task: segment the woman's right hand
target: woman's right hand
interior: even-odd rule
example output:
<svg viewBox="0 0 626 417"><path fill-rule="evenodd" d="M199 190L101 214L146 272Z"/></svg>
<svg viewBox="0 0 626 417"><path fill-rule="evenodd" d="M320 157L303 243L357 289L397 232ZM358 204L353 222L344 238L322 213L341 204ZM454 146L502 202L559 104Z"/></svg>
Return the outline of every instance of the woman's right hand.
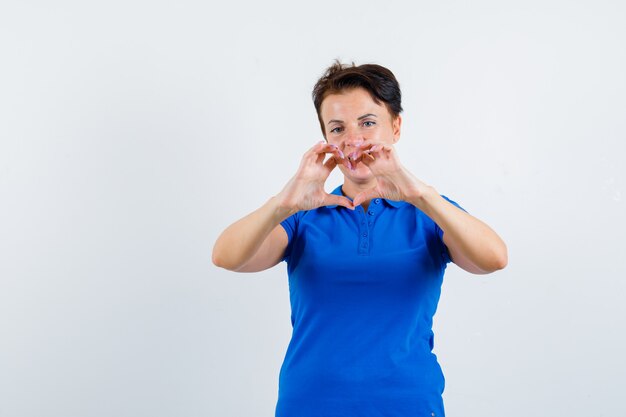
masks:
<svg viewBox="0 0 626 417"><path fill-rule="evenodd" d="M329 194L324 189L324 185L328 177L337 164L341 163L349 167L349 163L339 148L335 145L319 142L305 153L297 171L280 193L276 196L281 206L287 209L291 215L299 211L315 209L322 206L335 205L340 205L349 209L354 209L352 202L347 197ZM327 154L331 154L330 158L324 163Z"/></svg>

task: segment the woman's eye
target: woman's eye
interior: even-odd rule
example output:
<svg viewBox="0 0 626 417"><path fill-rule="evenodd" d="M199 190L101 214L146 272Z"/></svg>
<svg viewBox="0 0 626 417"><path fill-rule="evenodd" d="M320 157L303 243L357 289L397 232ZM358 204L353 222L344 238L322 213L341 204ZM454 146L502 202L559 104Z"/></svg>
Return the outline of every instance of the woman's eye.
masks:
<svg viewBox="0 0 626 417"><path fill-rule="evenodd" d="M366 121L362 124L366 127L370 127L375 125L376 123L373 121Z"/></svg>
<svg viewBox="0 0 626 417"><path fill-rule="evenodd" d="M342 130L342 128L340 127L336 127L330 130L331 133L340 133Z"/></svg>

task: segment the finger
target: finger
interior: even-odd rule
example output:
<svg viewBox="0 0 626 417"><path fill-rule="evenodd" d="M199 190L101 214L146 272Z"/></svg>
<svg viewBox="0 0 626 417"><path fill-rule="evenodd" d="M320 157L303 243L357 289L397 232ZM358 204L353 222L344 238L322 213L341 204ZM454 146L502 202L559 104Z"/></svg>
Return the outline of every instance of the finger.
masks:
<svg viewBox="0 0 626 417"><path fill-rule="evenodd" d="M322 164L324 161L326 157L326 153L324 152L317 152L316 150L315 157L316 164Z"/></svg>
<svg viewBox="0 0 626 417"><path fill-rule="evenodd" d="M389 144L386 144L381 146L381 151L380 151L387 159L391 158L393 153L394 153L394 149L393 145Z"/></svg>
<svg viewBox="0 0 626 417"><path fill-rule="evenodd" d="M313 149L309 157L309 161L315 161L316 164L322 164L326 158L326 155L330 153L334 155L334 149L327 144L323 144Z"/></svg>
<svg viewBox="0 0 626 417"><path fill-rule="evenodd" d="M324 200L324 205L328 206L329 205L339 205L349 209L354 210L354 206L352 202L348 198L344 196L340 196L332 194L327 194L327 195Z"/></svg>
<svg viewBox="0 0 626 417"><path fill-rule="evenodd" d="M381 144L374 144L369 150L370 155L371 155L376 159L389 159L391 154L392 149L389 145Z"/></svg>
<svg viewBox="0 0 626 417"><path fill-rule="evenodd" d="M353 201L353 204L355 207L360 205L365 201L370 200L374 198L380 197L379 193L377 192L376 188L372 188L368 190L366 190L356 195Z"/></svg>
<svg viewBox="0 0 626 417"><path fill-rule="evenodd" d="M352 171L353 167L350 161L345 157L341 160L341 164Z"/></svg>
<svg viewBox="0 0 626 417"><path fill-rule="evenodd" d="M317 147L312 150L316 163L320 164L324 162L327 154L331 154L338 161L342 161L342 164L345 156L341 150L339 149L337 145L333 144L324 143L322 146Z"/></svg>
<svg viewBox="0 0 626 417"><path fill-rule="evenodd" d="M354 152L349 155L354 156L354 160L358 162L362 161L362 162L366 163L366 161L371 162L375 160L376 159L376 155L374 151L376 148L373 147L377 145L375 145L369 144L371 145L368 145L367 149L363 149L357 152Z"/></svg>
<svg viewBox="0 0 626 417"><path fill-rule="evenodd" d="M324 164L324 166L329 172L333 170L337 165L337 161L335 156L331 156Z"/></svg>
<svg viewBox="0 0 626 417"><path fill-rule="evenodd" d="M376 156L380 157L380 152L383 145L381 144L374 144L370 149L370 153L375 155Z"/></svg>
<svg viewBox="0 0 626 417"><path fill-rule="evenodd" d="M347 156L348 161L350 162L352 166L354 166L363 159L363 152L359 150L351 153Z"/></svg>
<svg viewBox="0 0 626 417"><path fill-rule="evenodd" d="M306 154L311 154L316 153L316 151L322 148L326 145L326 142L324 141L319 141L307 151Z"/></svg>
<svg viewBox="0 0 626 417"><path fill-rule="evenodd" d="M312 151L317 154L324 153L336 153L339 155L343 155L343 154L339 149L337 145L324 142L319 142L319 144L312 148Z"/></svg>
<svg viewBox="0 0 626 417"><path fill-rule="evenodd" d="M332 153L335 158L338 162L342 161L346 159L344 153L340 150L338 146L330 143L329 148L330 146L329 152Z"/></svg>
<svg viewBox="0 0 626 417"><path fill-rule="evenodd" d="M368 153L364 153L360 161L360 162L364 164L365 166L370 167L376 162L376 158L372 155Z"/></svg>
<svg viewBox="0 0 626 417"><path fill-rule="evenodd" d="M370 150L374 147L382 145L382 143L378 142L368 142L368 143L360 147L360 150L364 152Z"/></svg>
<svg viewBox="0 0 626 417"><path fill-rule="evenodd" d="M325 142L323 141L319 141L313 146L305 152L302 158L302 163L310 163L316 161L318 157L318 155L317 151L325 146Z"/></svg>
<svg viewBox="0 0 626 417"><path fill-rule="evenodd" d="M362 162L368 165L372 162L376 160L375 156L373 155L372 155L371 151L367 150L368 151L364 151L363 154Z"/></svg>
<svg viewBox="0 0 626 417"><path fill-rule="evenodd" d="M314 156L316 157L319 153L330 152L331 149L336 148L336 145L333 145L329 144L325 141L319 141L309 149L306 151L305 156Z"/></svg>

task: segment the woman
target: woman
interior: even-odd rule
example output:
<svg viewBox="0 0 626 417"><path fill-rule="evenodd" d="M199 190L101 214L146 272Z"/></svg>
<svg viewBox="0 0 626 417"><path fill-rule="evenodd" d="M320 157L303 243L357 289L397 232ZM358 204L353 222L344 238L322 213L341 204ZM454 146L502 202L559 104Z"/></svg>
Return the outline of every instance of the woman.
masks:
<svg viewBox="0 0 626 417"><path fill-rule="evenodd" d="M394 146L401 133L401 92L395 76L387 68L377 65L346 66L336 62L318 81L312 94L325 141L318 143L306 152L296 173L279 194L271 198L260 208L228 227L217 240L212 254L215 265L234 271L247 272L261 271L286 260L288 267L293 333L280 373L276 416L444 416L443 398L444 378L433 350L432 319L438 303L444 270L450 260L470 273L485 274L504 268L507 263L507 250L504 243L493 230L413 175L401 164ZM344 183L329 194L323 189L330 172L337 167L344 173Z"/></svg>

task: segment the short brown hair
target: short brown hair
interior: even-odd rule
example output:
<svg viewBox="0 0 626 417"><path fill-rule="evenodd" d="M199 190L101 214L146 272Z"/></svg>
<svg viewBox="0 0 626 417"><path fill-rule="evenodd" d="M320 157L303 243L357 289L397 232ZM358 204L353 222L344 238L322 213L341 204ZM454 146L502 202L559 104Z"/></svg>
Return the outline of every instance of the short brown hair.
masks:
<svg viewBox="0 0 626 417"><path fill-rule="evenodd" d="M401 101L401 93L398 81L390 70L377 64L365 64L356 66L353 61L352 65L342 64L337 59L325 72L315 85L312 94L313 100L322 132L326 136L320 111L323 100L329 95L360 87L367 90L377 104L383 102L394 119L402 112Z"/></svg>

